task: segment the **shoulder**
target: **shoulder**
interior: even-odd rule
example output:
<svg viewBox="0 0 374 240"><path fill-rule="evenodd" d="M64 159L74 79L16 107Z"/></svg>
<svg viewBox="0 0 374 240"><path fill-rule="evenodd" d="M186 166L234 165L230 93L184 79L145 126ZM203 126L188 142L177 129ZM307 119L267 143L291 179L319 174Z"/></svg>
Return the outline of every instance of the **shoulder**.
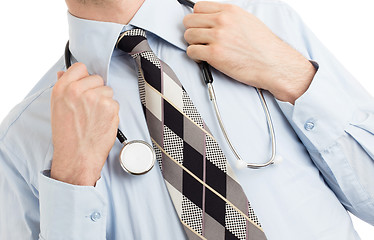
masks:
<svg viewBox="0 0 374 240"><path fill-rule="evenodd" d="M51 139L50 108L50 100L52 88L57 80L56 72L65 69L60 59L45 75L34 87L24 99L11 110L0 125L0 141L2 145L6 150L8 156L4 156L5 153L0 154L0 165L3 164L13 165L16 169L18 167L21 175L28 176L30 181L36 180L39 172L45 168L49 167L50 161L50 155L52 150Z"/></svg>

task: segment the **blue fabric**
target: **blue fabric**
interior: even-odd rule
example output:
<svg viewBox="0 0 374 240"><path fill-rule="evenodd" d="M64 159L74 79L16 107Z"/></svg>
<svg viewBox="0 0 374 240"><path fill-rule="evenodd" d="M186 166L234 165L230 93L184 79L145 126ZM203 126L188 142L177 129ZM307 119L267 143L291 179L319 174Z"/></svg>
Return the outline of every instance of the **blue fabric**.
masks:
<svg viewBox="0 0 374 240"><path fill-rule="evenodd" d="M270 0L238 0L233 2L259 17L276 34L310 60L317 61L319 69L308 91L296 101L294 105L276 100L266 91L265 95L274 123L278 146L277 151L284 159L281 163L259 170L239 170L234 167L236 159L231 152L220 130L197 64L188 58L185 52L187 45L183 38L184 30L182 19L191 10L178 4L176 0L146 0L128 26L79 19L68 14L71 52L76 60L86 64L90 73L103 75L106 84L114 89L114 97L120 104L120 128L130 140L141 139L151 143L139 98L135 63L128 55L113 49L119 33L134 26L147 30L150 45L156 54L174 70L224 152L255 211L269 240L332 240L359 239L346 209L371 224L374 224L374 100L324 47L304 24L295 12L282 2ZM66 70L62 57L35 86L24 100L13 109L0 126L0 239L146 239L185 239L184 233L170 199L158 166L144 176L132 176L122 171L118 159L121 145L117 140L110 153L96 187L76 186L60 182L50 178L49 173L53 152L51 140L50 111L51 90L56 80L56 71ZM213 70L215 91L223 120L233 143L245 161L258 163L266 161L270 155L270 143L265 116L256 92L252 87L244 85Z"/></svg>

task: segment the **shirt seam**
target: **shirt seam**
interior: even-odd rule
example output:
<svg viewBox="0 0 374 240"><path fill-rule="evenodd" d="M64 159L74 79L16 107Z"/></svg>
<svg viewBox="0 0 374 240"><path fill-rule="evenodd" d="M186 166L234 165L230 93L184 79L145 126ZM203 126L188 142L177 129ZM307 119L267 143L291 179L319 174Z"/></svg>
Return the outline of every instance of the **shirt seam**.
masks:
<svg viewBox="0 0 374 240"><path fill-rule="evenodd" d="M32 186L35 187L32 183L32 177L30 173L30 163L13 152L8 146L4 140L7 135L9 131L9 130L13 125L21 116L35 100L39 98L45 92L53 87L55 83L53 83L46 88L42 90L40 90L40 93L31 100L29 104L22 109L16 118L12 122L8 127L4 134L1 138L0 140L0 144L2 144L6 150L10 152L12 155L18 159L18 161L26 165L26 172L28 175L29 180L28 182L24 175L22 177L27 184ZM48 143L48 147L46 151L43 155L44 156L43 160L43 164L44 166L46 155L50 148L51 143L52 139L52 135L49 139Z"/></svg>
<svg viewBox="0 0 374 240"><path fill-rule="evenodd" d="M4 139L7 135L10 129L14 124L14 123L18 121L18 120L21 116L30 106L30 105L44 93L48 90L49 90L53 87L55 83L53 83L46 88L42 90L40 90L40 93L31 100L18 114L18 115L9 125L2 136L1 135L0 142L4 142Z"/></svg>
<svg viewBox="0 0 374 240"><path fill-rule="evenodd" d="M21 162L25 163L23 160L12 151L7 146L4 141L0 141L0 144L20 162ZM34 187L36 187L31 184L31 182L26 180L25 174L22 174L22 172L20 172L18 168L14 166L17 171L25 183L30 187L30 185ZM29 166L28 162L26 162L26 171L25 169L27 176L28 174L28 179L31 179L31 176L29 170L30 169ZM32 194L36 197L38 197L34 195L35 194ZM31 191L31 188L30 189Z"/></svg>

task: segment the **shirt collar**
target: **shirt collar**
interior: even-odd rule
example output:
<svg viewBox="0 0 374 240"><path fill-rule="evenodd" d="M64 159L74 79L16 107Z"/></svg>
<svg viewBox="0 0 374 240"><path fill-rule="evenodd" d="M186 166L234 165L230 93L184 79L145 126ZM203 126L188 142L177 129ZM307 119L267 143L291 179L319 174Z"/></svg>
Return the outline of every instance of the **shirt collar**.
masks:
<svg viewBox="0 0 374 240"><path fill-rule="evenodd" d="M146 0L128 25L124 25L110 22L104 22L89 20L78 18L68 13L69 35L70 42L69 47L72 54L76 60L85 64L90 74L97 74L103 77L105 84L108 84L108 75L110 62L115 45L121 31L130 29L133 26L141 28L151 32L157 35L182 50L186 50L187 44L183 38L183 34L185 30L183 24L184 11L182 6L175 0Z"/></svg>

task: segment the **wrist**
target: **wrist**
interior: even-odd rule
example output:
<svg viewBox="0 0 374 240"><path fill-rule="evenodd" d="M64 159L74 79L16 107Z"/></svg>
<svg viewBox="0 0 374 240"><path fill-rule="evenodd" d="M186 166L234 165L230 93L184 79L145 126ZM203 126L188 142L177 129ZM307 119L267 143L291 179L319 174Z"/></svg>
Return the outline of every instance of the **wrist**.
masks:
<svg viewBox="0 0 374 240"><path fill-rule="evenodd" d="M274 83L268 90L274 95L274 97L281 101L288 102L294 104L296 100L306 92L310 85L314 77L317 70L309 60L300 55L302 58L300 57L288 65L281 68L281 73L278 73L278 77Z"/></svg>
<svg viewBox="0 0 374 240"><path fill-rule="evenodd" d="M60 161L54 157L52 161L51 172L50 177L56 180L70 184L74 185L89 186L95 186L96 182L100 177L100 171L98 174L96 170L91 169L87 166L78 166L84 164L74 164L64 165L64 161ZM72 162L77 163L81 161L69 161L70 163Z"/></svg>
<svg viewBox="0 0 374 240"><path fill-rule="evenodd" d="M76 173L68 173L57 170L54 170L52 167L51 172L51 178L52 178L61 182L63 182L74 185L85 186L95 186L95 185L97 181L100 177L93 177L89 174L84 173L86 172Z"/></svg>

